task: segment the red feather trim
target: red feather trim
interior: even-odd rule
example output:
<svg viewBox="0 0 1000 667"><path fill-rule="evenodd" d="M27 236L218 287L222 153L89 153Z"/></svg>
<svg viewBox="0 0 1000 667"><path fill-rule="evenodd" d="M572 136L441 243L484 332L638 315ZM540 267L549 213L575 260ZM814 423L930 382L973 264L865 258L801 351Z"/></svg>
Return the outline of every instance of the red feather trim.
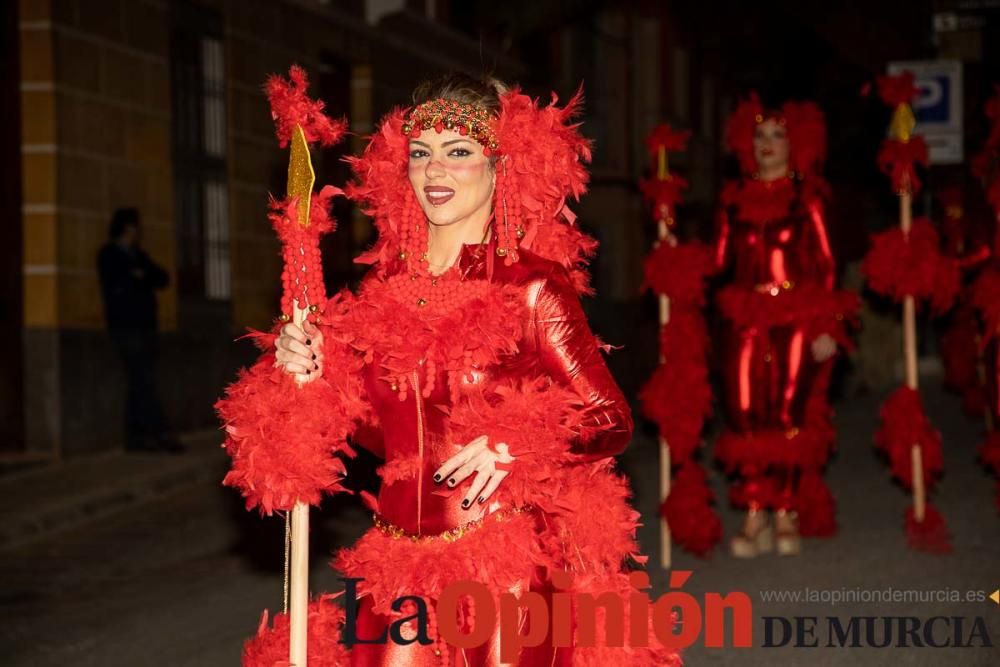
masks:
<svg viewBox="0 0 1000 667"><path fill-rule="evenodd" d="M342 629L345 621L343 609L331 599L336 596L325 595L309 603L307 649L309 664L318 667L344 667L350 663L349 653L345 645L340 643ZM268 612L264 611L262 615L256 636L246 641L243 648L241 667L289 667L289 631L290 621L287 613L276 614L269 628Z"/></svg>
<svg viewBox="0 0 1000 667"><path fill-rule="evenodd" d="M644 141L650 154L654 166L656 166L658 157L658 153L660 149L670 152L684 151L691 136L691 131L676 131L668 124L664 123L655 127L653 131L648 135Z"/></svg>
<svg viewBox="0 0 1000 667"><path fill-rule="evenodd" d="M904 386L892 393L881 407L881 426L875 437L876 446L888 456L892 474L908 489L912 488L911 448L915 445L921 447L923 472L926 490L931 491L937 478L943 471L942 444L940 434L933 428L924 411L920 395L916 390Z"/></svg>
<svg viewBox="0 0 1000 667"><path fill-rule="evenodd" d="M309 82L305 70L298 66L291 66L288 80L278 75L269 76L265 87L276 128L276 134L282 148L287 146L296 125L301 126L307 142L311 143L319 141L324 147L337 143L346 132L347 124L344 120L333 121L323 113L325 105L322 101L310 99L307 94Z"/></svg>
<svg viewBox="0 0 1000 667"><path fill-rule="evenodd" d="M644 198L652 204L651 210L653 220L658 221L671 218L676 206L683 198L683 191L688 188L688 181L676 175L671 175L668 179L651 178L640 181L640 188Z"/></svg>
<svg viewBox="0 0 1000 667"><path fill-rule="evenodd" d="M894 107L904 104L910 104L919 91L914 82L914 74L910 71L904 71L897 75L886 75L877 77L877 85L878 93L883 102L889 106Z"/></svg>
<svg viewBox="0 0 1000 667"><path fill-rule="evenodd" d="M468 391L463 394L462 401L450 409L448 424L450 430L445 440L458 443L468 442L485 432L491 433L491 447L497 443L507 443L511 456L531 462L531 466L549 461L556 465L568 462L568 442L580 434L585 415L582 409L582 400L573 392L542 377L513 386L499 385L488 391Z"/></svg>
<svg viewBox="0 0 1000 667"><path fill-rule="evenodd" d="M804 176L809 176L819 171L826 157L827 147L825 116L814 102L786 102L776 114L765 116L765 111L756 92L751 92L747 99L740 102L727 121L725 135L726 148L737 156L742 170L746 175L758 170L753 148L753 139L756 126L768 118L776 117L787 126L789 144L789 162L791 169Z"/></svg>
<svg viewBox="0 0 1000 667"><path fill-rule="evenodd" d="M641 516L630 504L631 491L626 478L614 472L612 459L608 458L596 462L553 469L554 474L546 481L536 474L533 493L535 504L543 508L551 527L540 534L547 551L566 568L593 576L607 576L618 572L626 560L644 564L647 559L641 554L636 535ZM497 493L501 493L514 475L504 481ZM578 588L583 587L583 578L575 582Z"/></svg>
<svg viewBox="0 0 1000 667"><path fill-rule="evenodd" d="M973 285L971 291L971 304L980 311L985 324L983 340L984 344L995 337L1000 336L1000 268L993 266L984 270Z"/></svg>
<svg viewBox="0 0 1000 667"><path fill-rule="evenodd" d="M672 538L683 548L700 557L705 557L721 539L722 531L720 519L710 505L714 500L714 495L708 486L705 472L697 463L690 461L683 464L671 482L670 493L660 507L660 514L668 523Z"/></svg>
<svg viewBox="0 0 1000 667"><path fill-rule="evenodd" d="M795 182L791 179L780 179L773 181L763 181L756 179L744 179L740 181L727 183L721 194L721 202L727 206L735 206L738 218L759 224L780 220L788 215L797 196Z"/></svg>
<svg viewBox="0 0 1000 667"><path fill-rule="evenodd" d="M377 469L377 473L381 479L384 486L387 486L399 481L411 479L416 479L420 471L420 458L418 454L398 456L386 461L386 463Z"/></svg>
<svg viewBox="0 0 1000 667"><path fill-rule="evenodd" d="M640 391L639 398L644 416L657 424L660 432L670 446L672 459L677 463L685 462L700 444L702 429L706 418L711 415L711 391L705 359L705 350L708 340L704 323L699 312L680 309L672 313L670 322L661 330L661 348L664 360Z"/></svg>
<svg viewBox="0 0 1000 667"><path fill-rule="evenodd" d="M333 186L326 185L317 193L312 193L310 203L310 225L304 226L299 224L296 212L297 202L294 198L272 199L270 203L271 212L267 215L280 240L285 244L296 244L303 233L318 237L324 234L334 232L336 227L335 220L329 215L333 197L343 194L342 190Z"/></svg>
<svg viewBox="0 0 1000 667"><path fill-rule="evenodd" d="M932 310L943 313L951 306L960 288L960 272L957 264L953 259L940 255L938 234L927 219L921 218L914 221L909 233L905 238L900 228L894 228L872 235L871 247L862 264L862 270L872 290L900 302L908 294L920 300L929 300Z"/></svg>
<svg viewBox="0 0 1000 667"><path fill-rule="evenodd" d="M425 359L433 359L439 368L445 370L453 398L473 365L485 366L500 363L502 357L516 352L523 333L522 324L529 320L518 287L512 284L489 289L484 281L478 281L483 289L478 292L469 291L470 299L466 304L441 313L433 322L428 322L426 312L417 310L414 304L402 301L403 297L388 283L373 277L363 282L358 298L345 293L343 298L331 300L323 317L323 321L333 324L332 333L344 344L356 350L366 363L376 363L387 372L381 379L388 381L406 376ZM441 331L451 334L443 338Z"/></svg>
<svg viewBox="0 0 1000 667"><path fill-rule="evenodd" d="M634 536L639 516L628 504L629 490L625 480L612 472L610 458L586 465L572 452L571 443L580 432L587 415L579 410L580 398L571 392L541 380L514 387L499 387L491 395L471 394L451 411L445 442L465 442L481 434L488 425L493 442L506 442L514 458L509 475L495 494L495 499L507 506L537 506L561 527L543 534L543 540L551 534L555 540L547 549L554 557L564 558L582 554L588 564L608 570L616 569L625 556L640 558ZM585 514L578 511L592 497L602 498L599 509L591 507ZM573 554L562 554L573 543ZM442 456L449 456L455 452L447 451Z"/></svg>
<svg viewBox="0 0 1000 667"><path fill-rule="evenodd" d="M586 265L596 249L596 242L580 231L566 205L567 198L577 199L586 192L589 177L584 165L591 161L591 144L579 132L579 125L571 122L579 114L582 101L582 91L578 91L562 109L556 106L557 98L553 93L549 106L544 106L515 89L500 97L501 109L497 130L501 153L509 159L508 168L517 178L526 233L519 246L562 264L569 270L578 291L589 292Z"/></svg>
<svg viewBox="0 0 1000 667"><path fill-rule="evenodd" d="M904 526L909 548L914 550L940 554L951 553L953 549L951 541L951 535L944 518L931 504L927 503L925 507L924 521L917 522L912 505L906 511Z"/></svg>
<svg viewBox="0 0 1000 667"><path fill-rule="evenodd" d="M851 343L845 334L839 333L836 324L851 323L856 319L860 304L854 292L827 289L821 285L804 283L787 290L782 289L775 295L735 285L725 286L717 292L717 303L722 315L738 327L749 327L766 328L791 324L798 324L808 327L813 334L823 333L836 334L842 343Z"/></svg>
<svg viewBox="0 0 1000 667"><path fill-rule="evenodd" d="M747 465L760 467L774 465L796 467L815 470L821 468L825 464L834 445L830 432L824 427L809 426L788 432L780 430L763 430L747 434L726 430L718 439L715 449L715 456L729 471L736 471Z"/></svg>
<svg viewBox="0 0 1000 667"><path fill-rule="evenodd" d="M782 114L786 120L790 150L790 167L801 175L808 175L819 171L827 155L827 131L824 114L816 103L807 102L786 102L782 108Z"/></svg>
<svg viewBox="0 0 1000 667"><path fill-rule="evenodd" d="M660 433L669 445L672 458L681 461L689 459L701 443L701 433L706 417L710 416L711 395L706 373L700 365L692 364L676 369L666 365L660 365L642 389L639 396L644 416L657 424Z"/></svg>
<svg viewBox="0 0 1000 667"><path fill-rule="evenodd" d="M246 499L247 509L259 508L262 514L290 510L298 500L317 506L323 494L344 491L340 483L345 474L344 462L333 453L352 457L355 453L345 440L358 421L368 416L369 407L364 400L359 371L360 359L348 349L328 342L323 350L326 369L337 369L299 387L292 376L274 365L274 352L267 353L248 370L244 370L215 406L225 425L227 436L225 446L232 459L232 468L222 483L238 488Z"/></svg>
<svg viewBox="0 0 1000 667"><path fill-rule="evenodd" d="M666 242L660 242L647 257L644 263L645 285L649 287L655 292L671 298L671 309L678 307L699 307L705 304L705 278L714 271L712 251L704 244L695 242L673 245Z"/></svg>
<svg viewBox="0 0 1000 667"><path fill-rule="evenodd" d="M794 509L798 512L800 533L804 536L811 537L826 537L834 535L837 530L836 517L836 502L829 488L818 471L812 470L803 472L798 484L798 488L794 502Z"/></svg>
<svg viewBox="0 0 1000 667"><path fill-rule="evenodd" d="M757 170L757 166L753 151L753 136L759 118L763 119L764 110L757 93L752 91L746 99L741 101L727 120L725 131L725 144L728 150L737 155L743 173L752 173Z"/></svg>
<svg viewBox="0 0 1000 667"><path fill-rule="evenodd" d="M877 155L877 162L880 169L890 178L895 192L908 192L915 194L919 192L922 184L916 173L915 164L917 163L926 168L928 164L928 147L922 136L914 135L906 142L895 139L884 139Z"/></svg>
<svg viewBox="0 0 1000 667"><path fill-rule="evenodd" d="M487 587L496 599L520 581L531 577L537 566L550 567L555 566L543 550L536 531L536 519L531 513L520 513L498 521L487 518L482 525L454 541L436 540L415 541L393 537L375 528L368 530L351 548L340 549L331 565L345 576L366 579L359 584L358 595L372 594L373 610L378 614L393 615L391 604L397 597L413 595L436 601L445 587L455 581L475 581Z"/></svg>

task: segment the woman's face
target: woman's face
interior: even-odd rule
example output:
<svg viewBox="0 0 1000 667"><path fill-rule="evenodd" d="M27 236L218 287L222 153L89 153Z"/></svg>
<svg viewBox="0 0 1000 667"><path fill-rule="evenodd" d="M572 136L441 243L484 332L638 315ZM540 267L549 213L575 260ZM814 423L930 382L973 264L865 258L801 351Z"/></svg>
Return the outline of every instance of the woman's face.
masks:
<svg viewBox="0 0 1000 667"><path fill-rule="evenodd" d="M495 181L495 171L478 142L454 131L427 129L418 137L409 140L408 176L420 206L432 225L451 225L470 219L486 221L490 212Z"/></svg>
<svg viewBox="0 0 1000 667"><path fill-rule="evenodd" d="M756 125L753 142L754 155L760 172L774 173L787 170L789 159L789 142L785 126L772 118Z"/></svg>

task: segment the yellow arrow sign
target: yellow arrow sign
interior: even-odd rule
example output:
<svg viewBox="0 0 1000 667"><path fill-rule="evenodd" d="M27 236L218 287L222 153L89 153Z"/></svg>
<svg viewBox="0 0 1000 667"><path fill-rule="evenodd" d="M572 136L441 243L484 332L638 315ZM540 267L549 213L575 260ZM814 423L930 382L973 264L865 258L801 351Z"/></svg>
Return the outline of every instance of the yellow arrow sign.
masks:
<svg viewBox="0 0 1000 667"><path fill-rule="evenodd" d="M997 589L990 595L990 599L996 603L996 604L1000 605L1000 589Z"/></svg>

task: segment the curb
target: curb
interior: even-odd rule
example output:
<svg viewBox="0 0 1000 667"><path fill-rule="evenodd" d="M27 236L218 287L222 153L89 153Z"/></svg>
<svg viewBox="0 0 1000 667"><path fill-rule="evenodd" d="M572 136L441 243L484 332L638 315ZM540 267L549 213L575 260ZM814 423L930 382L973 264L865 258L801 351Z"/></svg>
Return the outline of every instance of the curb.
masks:
<svg viewBox="0 0 1000 667"><path fill-rule="evenodd" d="M0 496L13 500L0 516L0 552L23 547L62 532L110 517L136 505L152 501L185 487L210 480L221 481L226 458L220 447L221 435L217 429L181 435L181 440L189 449L181 455L105 453L27 471L0 480ZM67 482L67 478L76 488L57 497L47 491Z"/></svg>

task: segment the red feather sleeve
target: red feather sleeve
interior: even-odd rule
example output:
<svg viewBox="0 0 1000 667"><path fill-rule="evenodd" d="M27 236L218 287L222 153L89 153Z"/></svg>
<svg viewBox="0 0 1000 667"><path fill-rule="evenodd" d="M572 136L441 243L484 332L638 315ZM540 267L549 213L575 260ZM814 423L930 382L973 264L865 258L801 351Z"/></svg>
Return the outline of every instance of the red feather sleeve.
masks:
<svg viewBox="0 0 1000 667"><path fill-rule="evenodd" d="M317 506L323 494L344 491L340 483L346 472L343 460L334 454L352 457L356 454L346 440L359 422L370 421L370 407L365 398L360 372L361 360L353 350L336 340L331 327L324 327L324 374L298 387L293 376L275 365L275 354L271 348L251 367L241 372L238 380L227 388L225 396L215 405L226 429L225 449L232 459L232 466L223 483L238 489L246 499L247 509L258 508L262 514L290 510L298 500ZM342 306L343 300L335 297L330 306ZM274 335L262 337L273 346Z"/></svg>

